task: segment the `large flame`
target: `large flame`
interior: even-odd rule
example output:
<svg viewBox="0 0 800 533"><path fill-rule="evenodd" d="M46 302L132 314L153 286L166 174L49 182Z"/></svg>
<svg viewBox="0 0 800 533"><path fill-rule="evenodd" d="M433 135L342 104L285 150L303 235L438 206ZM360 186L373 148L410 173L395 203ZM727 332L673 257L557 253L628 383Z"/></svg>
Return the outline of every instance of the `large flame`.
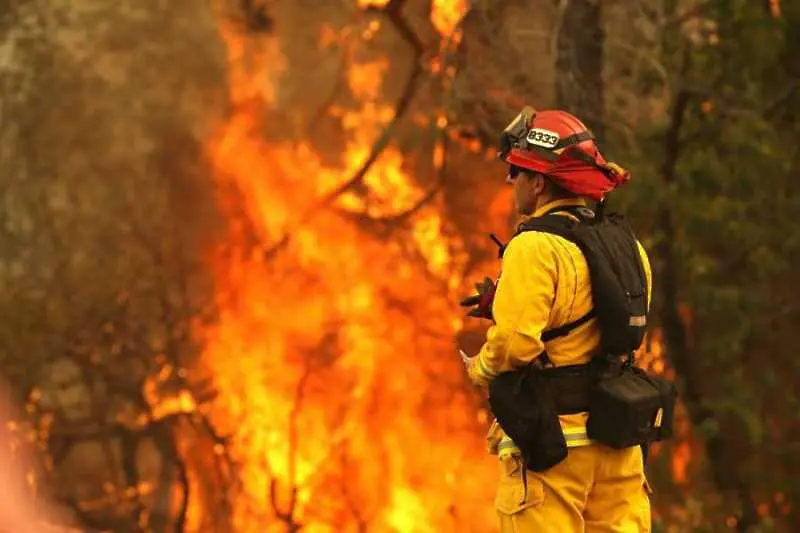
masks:
<svg viewBox="0 0 800 533"><path fill-rule="evenodd" d="M349 138L339 167L325 166L311 145L267 142L260 133L261 113L249 101L269 102L273 94L262 71L256 80L235 69L231 77L235 113L208 145L217 178L240 193L229 245L215 259L220 317L205 333L204 363L213 375L220 396L214 422L232 436L231 452L242 471L242 494L235 499L234 524L237 532L287 531L302 524L304 531L362 531L431 532L492 530L494 519L490 504L495 473L480 440L484 421L455 354L454 337L462 324L455 300L466 258L460 238L450 232L440 204L434 201L395 221L427 195L403 167L403 153L390 145L363 179L363 186L327 202L323 200L359 169L392 111L378 101L386 62L358 64L349 71L350 92L361 101L360 108L336 112ZM233 62L245 45L233 34L226 34Z"/></svg>

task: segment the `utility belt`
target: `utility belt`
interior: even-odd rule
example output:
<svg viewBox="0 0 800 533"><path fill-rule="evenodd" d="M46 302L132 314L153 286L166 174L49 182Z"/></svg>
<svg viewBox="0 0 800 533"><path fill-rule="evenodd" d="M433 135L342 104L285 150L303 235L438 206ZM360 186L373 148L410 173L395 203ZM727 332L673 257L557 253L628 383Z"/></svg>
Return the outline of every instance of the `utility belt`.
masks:
<svg viewBox="0 0 800 533"><path fill-rule="evenodd" d="M674 385L661 377L653 376L634 366L632 356L625 361L596 358L587 364L556 367L548 367L546 354L542 354L536 363L516 371L500 374L490 383L489 402L499 425L519 448L527 468L536 471L543 471L562 461L567 455L567 444L557 415L588 412L587 435L590 440L618 449L660 441L671 436L675 402L677 395Z"/></svg>
<svg viewBox="0 0 800 533"><path fill-rule="evenodd" d="M597 378L598 369L591 363L572 365L558 367L542 368L538 370L547 381L554 399L556 414L561 415L572 414L589 411L591 400L591 392Z"/></svg>

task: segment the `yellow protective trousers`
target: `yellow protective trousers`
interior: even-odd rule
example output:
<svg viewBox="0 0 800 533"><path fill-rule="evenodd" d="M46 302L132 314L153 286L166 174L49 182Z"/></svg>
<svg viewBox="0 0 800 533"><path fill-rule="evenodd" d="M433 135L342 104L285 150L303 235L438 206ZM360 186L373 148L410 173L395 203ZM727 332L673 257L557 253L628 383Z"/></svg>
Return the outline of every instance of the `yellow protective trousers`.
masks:
<svg viewBox="0 0 800 533"><path fill-rule="evenodd" d="M495 502L502 533L649 533L651 529L649 490L644 474L641 448L635 447L617 450L595 443L587 446L570 448L567 458L557 465L543 472L526 471L527 495L524 487L520 458L515 455L501 458L501 477Z"/></svg>

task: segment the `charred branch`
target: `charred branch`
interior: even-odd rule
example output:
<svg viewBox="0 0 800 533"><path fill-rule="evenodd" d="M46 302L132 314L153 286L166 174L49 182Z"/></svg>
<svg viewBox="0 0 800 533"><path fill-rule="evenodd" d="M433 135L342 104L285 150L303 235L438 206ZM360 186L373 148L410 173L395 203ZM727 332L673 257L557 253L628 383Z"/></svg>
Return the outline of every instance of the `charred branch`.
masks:
<svg viewBox="0 0 800 533"><path fill-rule="evenodd" d="M381 217L370 215L366 213L360 213L356 214L348 212L340 211L343 216L354 218L357 223L364 224L370 228L379 232L382 236L387 237L393 232L400 228L434 200L446 185L446 161L448 150L447 138L443 135L440 140L442 152L442 161L437 170L437 179L435 185L418 199L414 204L402 211Z"/></svg>
<svg viewBox="0 0 800 533"><path fill-rule="evenodd" d="M188 509L190 498L190 488L187 470L185 463L181 460L177 460L176 465L178 472L178 480L181 491L181 498L177 515L175 529L176 533L181 533L185 532Z"/></svg>
<svg viewBox="0 0 800 533"><path fill-rule="evenodd" d="M129 432L126 432L122 434L121 442L122 452L122 466L125 482L128 487L138 488L140 479L137 462L137 454L139 447L139 441L138 436ZM131 514L131 523L140 530L142 530L142 520L145 509L138 490L134 490Z"/></svg>
<svg viewBox="0 0 800 533"><path fill-rule="evenodd" d="M319 122L327 115L337 98L344 84L345 73L349 63L349 59L351 52L351 44L349 39L342 44L341 51L332 89L327 97L318 110L312 116L308 123L306 131L307 135L311 135Z"/></svg>
<svg viewBox="0 0 800 533"><path fill-rule="evenodd" d="M173 497L170 490L174 477L181 488L178 494L178 513L173 522L179 532L183 530L190 498L187 468L178 450L173 429L180 420L186 419L216 446L223 446L222 451L216 454L220 480L224 481L228 472L232 469L226 448L229 440L217 433L206 416L198 412L177 412L161 415L157 418L143 392L143 381L113 372L109 366L95 364L80 350L76 350L69 356L84 369L85 380L101 380L104 384L101 390L113 391L113 395L132 405L140 413L136 425L107 420L102 411L95 411L88 420L57 420L49 434L48 446L56 464L71 447L82 442L91 441L98 442L106 448L105 456L108 461L112 461L107 467L113 472L116 467L112 460L115 455L110 449L111 443L116 442L121 446L122 458L121 466L126 485L133 489L132 508L132 524L141 524L145 508L137 492L140 479L136 457L140 442L147 437L153 440L165 462L159 482L162 506L168 505L167 501ZM94 404L107 403L108 399L97 397ZM228 460L224 473L219 463ZM182 385L189 386L180 379ZM224 506L227 511L227 501Z"/></svg>
<svg viewBox="0 0 800 533"><path fill-rule="evenodd" d="M288 233L286 233L276 242L264 250L263 257L268 260L273 258L284 249L287 248L291 241L291 235Z"/></svg>
<svg viewBox="0 0 800 533"><path fill-rule="evenodd" d="M142 517L145 509L139 493L139 484L140 478L136 461L136 452L139 442L145 437L152 437L166 463L163 472L167 473L170 466L176 469L179 484L182 488L178 514L175 519L176 532L183 532L188 505L189 489L186 467L178 453L170 427L171 419L165 419L151 425L137 429L128 428L118 424L103 426L92 425L84 426L72 426L55 430L51 438L58 441L65 441L72 445L84 441L109 440L116 437L122 444L123 452L123 470L126 482L126 499L132 500L132 520L123 524L110 523L111 518L106 518L89 509L79 501L64 496L58 500L74 511L84 525L92 528L117 531L121 528L127 531L136 530L151 530L142 524ZM162 485L169 488L169 477L162 476Z"/></svg>
<svg viewBox="0 0 800 533"><path fill-rule="evenodd" d="M272 478L270 482L269 493L270 503L276 518L286 526L287 532L296 533L302 530L303 525L296 521L294 514L296 510L295 504L298 487L291 485L289 497L290 503L285 510L281 510L281 506L278 501L278 479Z"/></svg>
<svg viewBox="0 0 800 533"><path fill-rule="evenodd" d="M425 46L403 17L401 11L406 0L391 0L383 9L369 8L385 15L399 33L412 49L413 55L411 69L401 94L394 107L394 115L372 147L369 155L353 176L326 195L321 202L321 207L327 207L341 195L357 186L363 179L391 141L395 129L404 116L417 91L418 82L424 71L422 60Z"/></svg>
<svg viewBox="0 0 800 533"><path fill-rule="evenodd" d="M411 218L419 212L426 206L432 202L435 198L444 188L445 182L441 179L437 184L421 197L414 205L407 209L390 217L383 219L383 223L391 225L397 225L402 223Z"/></svg>
<svg viewBox="0 0 800 533"><path fill-rule="evenodd" d="M353 212L342 210L336 210L340 215L346 218L352 219L356 223L362 225L367 229L374 232L378 235L387 238L393 233L403 228L412 218L433 201L436 197L444 188L444 181L439 181L435 186L428 191L412 205L405 210L385 216L373 216L365 212Z"/></svg>
<svg viewBox="0 0 800 533"><path fill-rule="evenodd" d="M231 437L222 435L214 428L207 416L194 412L190 418L194 426L201 429L210 439L214 444L222 446L224 450L230 443Z"/></svg>
<svg viewBox="0 0 800 533"><path fill-rule="evenodd" d="M297 460L297 452L299 444L299 419L301 415L306 386L312 374L312 367L310 359L306 357L304 368L295 389L295 394L291 410L289 415L288 426L289 430L288 439L289 443L288 450L289 456L287 459L289 467L289 482L294 488L297 484L296 468ZM296 491L292 490L289 506L293 513L296 503Z"/></svg>
<svg viewBox="0 0 800 533"><path fill-rule="evenodd" d="M288 420L288 455L287 459L288 469L288 500L285 506L280 504L278 496L280 482L277 477L272 477L270 480L268 497L275 517L285 525L287 532L297 533L302 530L304 526L296 517L297 505L298 482L296 473L297 457L299 446L299 430L298 426L305 394L305 388L313 372L311 358L304 358L305 365L296 385L294 397Z"/></svg>
<svg viewBox="0 0 800 533"><path fill-rule="evenodd" d="M380 13L387 18L410 47L413 54L411 70L399 98L395 103L393 116L373 145L368 156L351 177L324 196L315 207L307 212L300 220L300 224L308 223L318 211L331 205L343 194L359 186L371 168L391 142L396 129L406 113L417 92L419 82L424 70L423 66L424 44L403 17L401 12L406 0L392 0L382 8L371 6L366 11ZM264 252L265 258L272 258L284 248L290 242L290 234L286 233L275 243L267 247Z"/></svg>
<svg viewBox="0 0 800 533"><path fill-rule="evenodd" d="M350 489L350 484L343 475L339 487L341 496L344 502L345 507L355 520L356 524L356 531L359 533L367 533L369 524L369 520L365 517L356 497L352 493ZM346 472L355 466L349 463L347 451L347 445L341 446L338 454L341 472Z"/></svg>
<svg viewBox="0 0 800 533"><path fill-rule="evenodd" d="M240 15L242 24L247 32L256 34L261 33L270 33L274 27L274 21L268 13L266 0L239 0L238 11Z"/></svg>
<svg viewBox="0 0 800 533"><path fill-rule="evenodd" d="M186 467L185 463L178 451L171 425L165 420L153 425L150 431L157 448L164 458L165 465L163 470L166 471L168 465L176 470L180 489L180 499L178 507L178 512L174 522L175 526L174 533L183 533L185 530L186 516L188 508L189 496L189 486Z"/></svg>

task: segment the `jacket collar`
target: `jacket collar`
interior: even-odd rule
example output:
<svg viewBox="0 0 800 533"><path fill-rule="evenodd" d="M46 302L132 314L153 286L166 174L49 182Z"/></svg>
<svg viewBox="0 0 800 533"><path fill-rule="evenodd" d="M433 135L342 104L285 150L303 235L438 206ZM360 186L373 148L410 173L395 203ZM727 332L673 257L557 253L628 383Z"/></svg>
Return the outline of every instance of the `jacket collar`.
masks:
<svg viewBox="0 0 800 533"><path fill-rule="evenodd" d="M536 209L532 215L523 218L523 221L543 216L547 212L559 207L574 206L587 207L586 201L582 198L569 198L567 199L562 199L554 200L543 205Z"/></svg>

